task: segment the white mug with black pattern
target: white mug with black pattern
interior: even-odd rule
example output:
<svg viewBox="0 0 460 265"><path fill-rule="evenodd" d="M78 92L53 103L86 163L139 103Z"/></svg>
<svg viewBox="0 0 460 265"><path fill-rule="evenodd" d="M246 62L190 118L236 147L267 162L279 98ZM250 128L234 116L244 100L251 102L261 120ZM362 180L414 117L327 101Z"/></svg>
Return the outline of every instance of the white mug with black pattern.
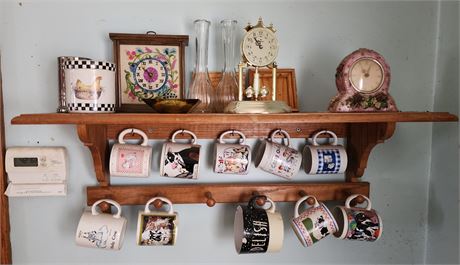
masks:
<svg viewBox="0 0 460 265"><path fill-rule="evenodd" d="M197 179L198 175L200 150L201 146L196 144L197 137L193 132L186 130L177 130L172 136L171 140L163 144L160 165L160 175L173 178ZM176 141L176 137L180 134L187 134L192 137L189 143L180 143Z"/></svg>
<svg viewBox="0 0 460 265"><path fill-rule="evenodd" d="M348 160L346 151L344 146L338 144L338 140L336 135L333 131L324 130L319 132L314 135L312 141L313 145L306 145L303 150L304 164L304 169L307 174L339 174L344 173L347 167ZM329 134L333 139L332 143L322 145L318 144L317 139L320 134Z"/></svg>
<svg viewBox="0 0 460 265"><path fill-rule="evenodd" d="M77 245L85 247L110 250L119 250L122 246L127 224L127 219L121 215L121 208L120 204L113 200L107 199L102 199L95 202L90 209L86 209L83 213L80 219L75 236L75 240ZM102 213L98 211L96 207L102 203L107 203L113 205L118 211L114 214Z"/></svg>

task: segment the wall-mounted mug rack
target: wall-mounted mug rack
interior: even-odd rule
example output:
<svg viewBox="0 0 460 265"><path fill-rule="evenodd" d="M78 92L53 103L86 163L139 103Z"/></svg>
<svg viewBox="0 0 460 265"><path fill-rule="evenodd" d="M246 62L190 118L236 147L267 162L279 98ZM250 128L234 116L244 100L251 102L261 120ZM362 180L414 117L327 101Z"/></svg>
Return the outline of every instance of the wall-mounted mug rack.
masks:
<svg viewBox="0 0 460 265"><path fill-rule="evenodd" d="M275 201L296 201L304 194L314 195L319 201L342 200L352 194L369 195L369 183L360 181L367 165L369 155L374 146L385 141L393 135L397 122L445 122L458 121L458 117L449 113L433 112L381 112L377 113L300 113L278 114L127 114L75 114L54 113L46 114L23 114L12 119L12 124L75 124L80 139L90 150L93 159L95 174L100 186L87 187L87 200L88 206L100 199L107 198L115 200L124 205L142 205L150 198L159 195L167 197L174 203L205 203L210 206L216 203L228 203L245 202L255 193L268 196ZM278 183L173 184L165 185L111 185L108 170L109 139L115 139L121 130L134 127L147 133L149 139L170 139L170 133L180 129L193 130L199 139L215 139L223 132L230 129L240 130L249 138L266 138L273 129L281 128L285 130L294 138L306 138L321 130L335 131L337 136L346 140L346 147L349 161L344 182L297 182L293 181Z"/></svg>

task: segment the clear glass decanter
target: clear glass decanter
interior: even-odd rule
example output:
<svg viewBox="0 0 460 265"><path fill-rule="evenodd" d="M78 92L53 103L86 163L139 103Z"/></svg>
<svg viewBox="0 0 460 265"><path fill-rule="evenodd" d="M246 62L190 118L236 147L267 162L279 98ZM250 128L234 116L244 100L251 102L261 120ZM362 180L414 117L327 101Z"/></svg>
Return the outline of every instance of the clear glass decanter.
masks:
<svg viewBox="0 0 460 265"><path fill-rule="evenodd" d="M220 22L222 32L222 36L224 56L224 63L222 72L222 76L215 91L215 98L213 101L212 108L214 112L223 112L225 108L230 102L238 100L238 86L235 69L235 32L237 21L229 19L225 19Z"/></svg>
<svg viewBox="0 0 460 265"><path fill-rule="evenodd" d="M193 99L198 99L202 102L194 109L194 112L212 112L211 106L210 104L213 97L213 89L210 80L208 72L208 53L209 33L210 21L202 19L194 20L196 39L195 37L196 53L196 59L194 71L192 74L192 81L188 91L188 98Z"/></svg>

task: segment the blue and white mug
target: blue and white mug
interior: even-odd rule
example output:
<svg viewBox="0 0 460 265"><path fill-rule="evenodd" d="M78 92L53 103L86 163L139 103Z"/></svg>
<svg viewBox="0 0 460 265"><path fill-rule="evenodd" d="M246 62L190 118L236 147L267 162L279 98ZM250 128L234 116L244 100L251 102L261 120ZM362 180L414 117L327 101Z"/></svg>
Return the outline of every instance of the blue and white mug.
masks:
<svg viewBox="0 0 460 265"><path fill-rule="evenodd" d="M317 133L313 136L312 143L314 145L306 145L303 150L304 164L304 169L307 174L339 174L344 173L347 167L348 160L346 151L343 145L338 145L337 137L335 133L327 130L324 130ZM333 139L332 143L321 145L317 144L317 137L322 134L329 134Z"/></svg>

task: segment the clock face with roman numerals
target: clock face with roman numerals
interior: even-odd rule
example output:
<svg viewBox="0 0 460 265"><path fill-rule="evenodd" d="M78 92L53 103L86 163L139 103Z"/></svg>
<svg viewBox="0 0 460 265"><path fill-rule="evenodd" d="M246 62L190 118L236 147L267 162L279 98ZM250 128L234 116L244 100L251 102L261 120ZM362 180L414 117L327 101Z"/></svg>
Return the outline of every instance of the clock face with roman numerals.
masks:
<svg viewBox="0 0 460 265"><path fill-rule="evenodd" d="M266 66L272 63L276 59L278 52L278 42L276 37L274 33L270 29L261 27L257 27L250 30L245 34L242 45L242 50L244 55L246 59L251 65L256 66Z"/></svg>
<svg viewBox="0 0 460 265"><path fill-rule="evenodd" d="M134 78L138 86L147 91L155 91L160 89L166 84L168 76L167 71L162 61L152 58L147 58L140 61L137 65L135 69Z"/></svg>

